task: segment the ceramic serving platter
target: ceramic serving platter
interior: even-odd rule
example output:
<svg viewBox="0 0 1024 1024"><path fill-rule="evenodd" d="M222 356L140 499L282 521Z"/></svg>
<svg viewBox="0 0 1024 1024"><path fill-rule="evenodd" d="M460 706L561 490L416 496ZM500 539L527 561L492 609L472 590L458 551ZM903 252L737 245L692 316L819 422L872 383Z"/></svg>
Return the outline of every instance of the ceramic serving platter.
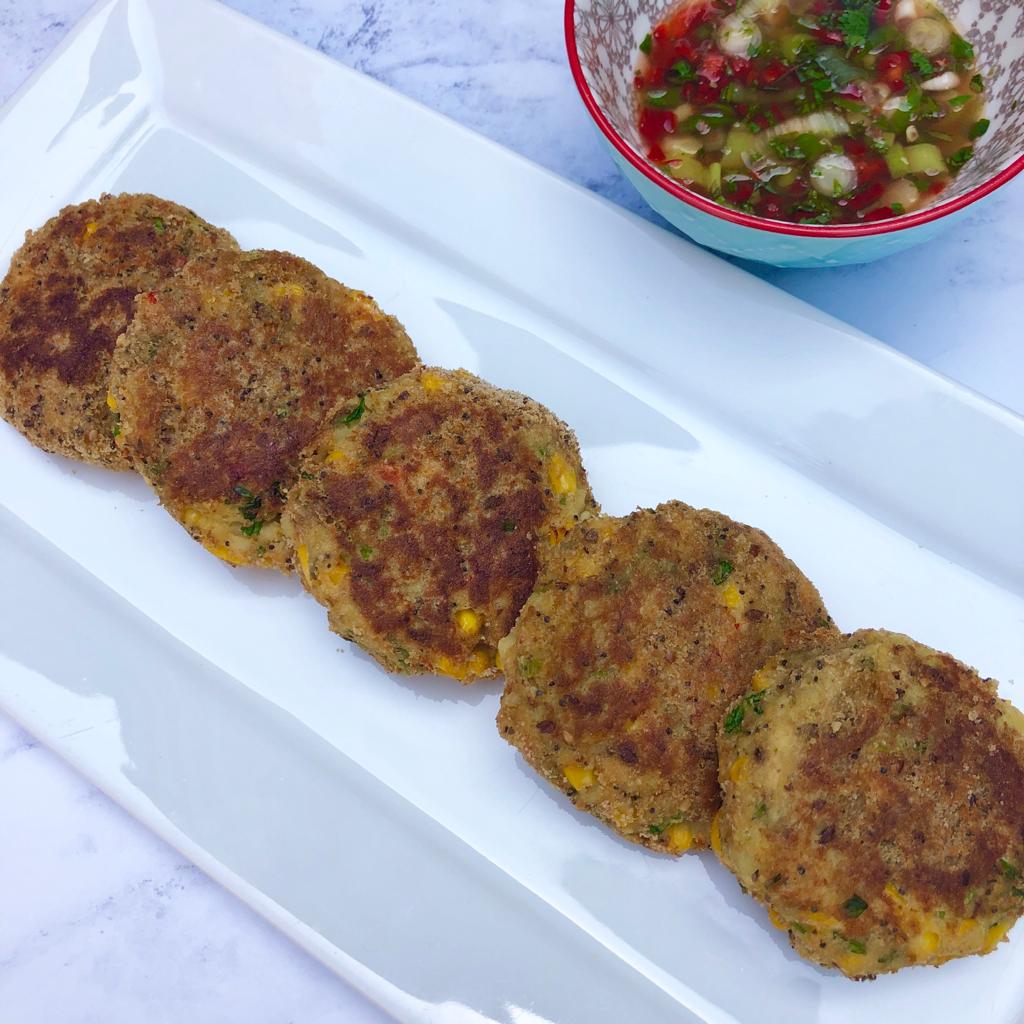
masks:
<svg viewBox="0 0 1024 1024"><path fill-rule="evenodd" d="M97 7L0 116L0 267L24 234L66 203L113 190L156 191L231 229L243 245L289 248L371 295L404 321L426 360L467 369L543 400L578 430L596 496L614 514L674 496L764 527L817 583L840 626L886 625L952 651L1002 681L1003 694L1024 702L1024 422L831 319L380 86L220 7L198 0L120 0ZM848 1024L917 1020L1015 1024L1024 1014L1024 933L988 957L856 984L803 963L711 855L665 858L623 843L537 779L497 736L498 686L391 677L327 631L323 611L289 578L219 564L164 515L142 481L46 456L0 427L0 705L128 810L402 1021L612 1024L637 1021Z"/></svg>

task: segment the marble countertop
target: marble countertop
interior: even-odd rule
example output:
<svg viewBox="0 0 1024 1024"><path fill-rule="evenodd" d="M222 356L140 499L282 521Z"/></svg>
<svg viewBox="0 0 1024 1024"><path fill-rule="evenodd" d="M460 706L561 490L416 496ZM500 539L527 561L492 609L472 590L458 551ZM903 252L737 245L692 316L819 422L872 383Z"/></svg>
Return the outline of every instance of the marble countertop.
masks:
<svg viewBox="0 0 1024 1024"><path fill-rule="evenodd" d="M385 1016L145 830L10 721L0 717L0 1024L212 1022L378 1024ZM651 220L656 220L614 169L582 109L563 58L560 0L371 0L341 4L334 0L231 0L231 6L344 63L349 64ZM1024 412L1024 360L1019 311L1024 305L1024 185L1024 178L1012 183L933 244L869 267L809 272L749 266L754 273L1019 412ZM90 6L85 0L0 0L0 101L7 100Z"/></svg>

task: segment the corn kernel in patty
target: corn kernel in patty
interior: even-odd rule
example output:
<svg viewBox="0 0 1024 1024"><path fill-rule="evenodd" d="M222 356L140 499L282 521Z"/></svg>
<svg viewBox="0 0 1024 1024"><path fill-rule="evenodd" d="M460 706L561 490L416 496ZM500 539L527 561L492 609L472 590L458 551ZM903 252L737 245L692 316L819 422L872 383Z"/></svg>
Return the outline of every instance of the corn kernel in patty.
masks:
<svg viewBox="0 0 1024 1024"><path fill-rule="evenodd" d="M582 790L594 784L595 780L595 776L592 770L577 764L571 763L563 767L563 773L565 778L575 790Z"/></svg>
<svg viewBox="0 0 1024 1024"><path fill-rule="evenodd" d="M455 620L458 630L463 636L472 637L477 635L480 631L482 623L480 615L471 609L460 609L455 614Z"/></svg>
<svg viewBox="0 0 1024 1024"><path fill-rule="evenodd" d="M556 495L567 495L576 489L577 483L576 473L563 456L556 451L550 456L547 469L548 477L551 487Z"/></svg>

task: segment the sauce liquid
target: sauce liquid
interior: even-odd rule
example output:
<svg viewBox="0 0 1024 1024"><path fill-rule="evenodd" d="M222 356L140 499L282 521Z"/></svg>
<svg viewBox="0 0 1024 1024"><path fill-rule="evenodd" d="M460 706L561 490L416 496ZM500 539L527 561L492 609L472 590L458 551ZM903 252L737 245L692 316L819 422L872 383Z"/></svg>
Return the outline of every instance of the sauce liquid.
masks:
<svg viewBox="0 0 1024 1024"><path fill-rule="evenodd" d="M672 11L640 45L641 55L635 78L638 101L638 126L650 159L668 175L723 205L761 217L804 224L855 224L900 216L933 202L966 163L989 126L983 116L984 82L976 68L974 50L935 6L922 0L696 0Z"/></svg>

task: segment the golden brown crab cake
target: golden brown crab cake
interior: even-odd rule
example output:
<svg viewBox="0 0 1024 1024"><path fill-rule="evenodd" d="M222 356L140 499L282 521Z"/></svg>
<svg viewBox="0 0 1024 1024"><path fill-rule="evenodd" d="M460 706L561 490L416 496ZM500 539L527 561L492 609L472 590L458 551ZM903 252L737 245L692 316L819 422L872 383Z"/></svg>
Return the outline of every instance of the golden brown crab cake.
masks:
<svg viewBox="0 0 1024 1024"><path fill-rule="evenodd" d="M111 360L116 340L130 322L136 293L157 289L194 255L216 249L237 249L234 238L177 204L148 194L121 194L66 207L39 229L28 232L24 245L16 252L0 289L0 400L4 417L32 442L47 451L116 469L132 468L127 455L114 444L119 421L107 403Z"/></svg>
<svg viewBox="0 0 1024 1024"><path fill-rule="evenodd" d="M328 610L331 628L359 644L389 670L405 673L440 673L466 682L496 674L495 648L511 627L536 578L539 553L595 508L573 433L546 408L525 396L493 387L466 372L421 368L362 398L347 402L308 452L298 484L291 490L282 525L294 545L305 586Z"/></svg>
<svg viewBox="0 0 1024 1024"><path fill-rule="evenodd" d="M345 287L299 256L277 251L221 252L196 258L162 289L139 295L134 320L117 344L111 382L112 404L122 419L119 440L130 452L135 465L156 490L164 507L203 545L229 563L288 568L291 549L281 533L280 516L286 491L297 477L300 452L319 431L340 398L376 387L411 369L418 361L413 345L397 320L384 314L369 296Z"/></svg>
<svg viewBox="0 0 1024 1024"><path fill-rule="evenodd" d="M793 948L806 958L855 978L992 951L1024 909L1024 716L996 694L994 683L952 658L896 633L867 629L800 652L778 655L754 676L753 690L724 715L719 741L723 806L715 824L715 846L744 888L767 907L773 923L787 931Z"/></svg>
<svg viewBox="0 0 1024 1024"><path fill-rule="evenodd" d="M509 637L500 645L500 658L507 680L498 717L499 731L544 778L567 793L577 807L596 816L627 839L673 854L708 845L711 818L719 806L716 730L724 710L749 687L752 674L767 658L819 629L832 629L817 589L763 532L733 521L720 513L671 502L620 518L597 516L574 530L545 560L538 583Z"/></svg>

